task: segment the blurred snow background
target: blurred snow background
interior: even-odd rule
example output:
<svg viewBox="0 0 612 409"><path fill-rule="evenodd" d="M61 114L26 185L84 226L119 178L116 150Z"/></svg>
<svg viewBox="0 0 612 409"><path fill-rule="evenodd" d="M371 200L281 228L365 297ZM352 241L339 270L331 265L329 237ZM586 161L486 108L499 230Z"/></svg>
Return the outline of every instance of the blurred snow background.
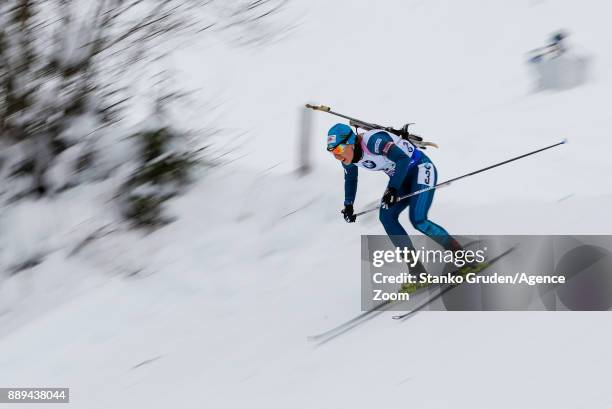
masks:
<svg viewBox="0 0 612 409"><path fill-rule="evenodd" d="M384 233L374 214L348 226L339 215L342 199L342 170L322 147L326 130L336 120L321 113L315 117L312 148L314 171L304 178L296 178L300 110L305 102L322 103L348 114L391 126L416 121L414 131L439 144L441 149L428 151L443 180L569 137L569 144L439 190L430 215L455 234L610 234L612 190L605 177L610 173L610 101L612 54L609 45L609 5L600 1L451 1L323 2L290 2L282 14L271 16L269 21L293 28L274 40L249 45L244 32L221 31L217 36L200 35L160 61L180 89L198 91L171 113L180 129L206 129L204 143L210 146L210 158L224 154L212 167L197 167L190 188L166 203L166 213L176 221L151 231L128 229L116 205L116 189L137 165L41 197L28 197L5 204L0 215L0 382L2 386L70 386L72 406L88 408L315 407L523 408L610 407L612 397L604 385L609 364L610 316L597 313L423 313L400 325L385 315L321 347L308 344L305 338L359 313L359 235ZM571 32L567 46L592 56L591 76L585 85L564 91L535 92L525 54L561 27ZM132 161L135 146L114 144L118 130L109 126L99 138L108 169L121 168ZM360 172L358 208L379 198L387 182L382 175ZM149 111L143 101L132 109L120 136L147 129ZM56 160L52 187L65 182L64 160ZM10 159L12 145L2 153Z"/></svg>

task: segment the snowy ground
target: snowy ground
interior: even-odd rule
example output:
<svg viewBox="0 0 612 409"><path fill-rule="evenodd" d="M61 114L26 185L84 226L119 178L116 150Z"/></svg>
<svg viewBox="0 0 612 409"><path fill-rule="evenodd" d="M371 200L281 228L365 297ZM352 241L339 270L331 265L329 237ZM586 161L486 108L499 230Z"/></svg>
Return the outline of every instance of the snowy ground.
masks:
<svg viewBox="0 0 612 409"><path fill-rule="evenodd" d="M264 50L236 50L207 40L175 57L187 85L208 87L223 101L221 122L250 132L242 148L246 158L209 171L189 194L171 203L178 221L146 237L114 230L69 256L86 235L112 218L104 204L104 185L73 190L52 201L28 203L2 210L2 228L16 234L2 237L3 258L34 252L37 245L53 252L42 264L0 281L0 386L70 386L72 406L82 408L237 408L242 407L321 408L611 408L612 395L606 385L612 357L607 353L612 336L609 313L422 313L401 324L384 315L318 348L305 338L359 313L359 235L383 233L375 215L348 226L340 217L342 172L323 150L315 150L316 172L304 179L294 177L298 108L305 102L326 103L340 111L384 123L418 122L414 130L439 143L442 149L430 153L444 179L569 137L570 144L440 190L430 216L453 232L463 234L610 234L612 223L606 212L612 205L612 189L606 177L612 170L608 157L612 127L609 114L612 64L608 23L610 6L602 1L391 1L375 6L366 1L310 2L293 6L304 17L291 37ZM568 28L575 48L594 57L591 83L565 92L532 93L524 55L558 28ZM384 176L360 173L359 208L378 198L384 189ZM333 120L320 114L314 129L322 136Z"/></svg>

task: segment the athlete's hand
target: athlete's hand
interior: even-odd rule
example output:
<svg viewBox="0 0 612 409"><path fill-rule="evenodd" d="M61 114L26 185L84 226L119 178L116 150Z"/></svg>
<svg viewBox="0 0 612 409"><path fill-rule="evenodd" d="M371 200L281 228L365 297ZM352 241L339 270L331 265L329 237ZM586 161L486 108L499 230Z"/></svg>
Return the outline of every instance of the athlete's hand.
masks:
<svg viewBox="0 0 612 409"><path fill-rule="evenodd" d="M385 192L381 200L381 206L383 209L387 209L394 205L398 200L397 190L396 189L392 187L388 187Z"/></svg>
<svg viewBox="0 0 612 409"><path fill-rule="evenodd" d="M340 212L342 213L344 218L347 223L351 223L355 222L356 218L354 214L354 210L352 205L345 205L344 209Z"/></svg>

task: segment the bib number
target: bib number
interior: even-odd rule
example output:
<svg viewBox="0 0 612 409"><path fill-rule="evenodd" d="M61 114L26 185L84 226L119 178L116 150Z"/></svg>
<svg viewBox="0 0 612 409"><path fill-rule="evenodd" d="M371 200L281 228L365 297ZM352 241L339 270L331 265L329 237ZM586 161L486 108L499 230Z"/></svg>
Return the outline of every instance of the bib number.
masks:
<svg viewBox="0 0 612 409"><path fill-rule="evenodd" d="M435 170L434 166L430 163L426 163L418 165L418 170L417 183L421 185L425 185L429 187L434 186L435 174Z"/></svg>

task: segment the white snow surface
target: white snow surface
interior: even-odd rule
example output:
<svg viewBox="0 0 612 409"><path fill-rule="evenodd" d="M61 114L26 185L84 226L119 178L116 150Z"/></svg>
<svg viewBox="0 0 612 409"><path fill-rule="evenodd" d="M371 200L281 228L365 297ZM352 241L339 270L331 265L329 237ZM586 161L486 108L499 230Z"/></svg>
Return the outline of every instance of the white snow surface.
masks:
<svg viewBox="0 0 612 409"><path fill-rule="evenodd" d="M383 1L315 1L291 5L301 22L288 38L264 49L237 49L206 38L173 58L186 86L207 88L223 102L220 123L248 132L241 159L206 171L189 193L171 202L169 210L177 221L147 236L114 227L115 215L110 203L113 180L76 187L53 198L10 205L0 213L0 265L4 271L25 258L49 254L40 265L0 279L0 386L54 386L71 388L71 407L84 408L471 408L611 408L609 386L611 314L578 312L466 313L423 312L400 324L386 313L320 347L306 342L306 336L328 329L360 312L360 234L384 234L374 213L349 226L341 218L342 170L323 149L326 129L336 120L317 113L313 146L315 171L304 179L294 176L300 105L306 102L322 103L367 120L396 125L416 121L415 131L440 144L440 149L427 151L440 170L440 181L569 137L569 144L438 190L429 216L455 234L611 234L612 222L607 212L612 208L610 99L612 63L609 21L611 6L603 1ZM592 79L584 86L562 92L532 93L525 52L542 45L548 34L560 28L569 29L571 44L593 57ZM361 209L380 197L387 177L361 172L357 206ZM96 231L97 240L85 240Z"/></svg>

